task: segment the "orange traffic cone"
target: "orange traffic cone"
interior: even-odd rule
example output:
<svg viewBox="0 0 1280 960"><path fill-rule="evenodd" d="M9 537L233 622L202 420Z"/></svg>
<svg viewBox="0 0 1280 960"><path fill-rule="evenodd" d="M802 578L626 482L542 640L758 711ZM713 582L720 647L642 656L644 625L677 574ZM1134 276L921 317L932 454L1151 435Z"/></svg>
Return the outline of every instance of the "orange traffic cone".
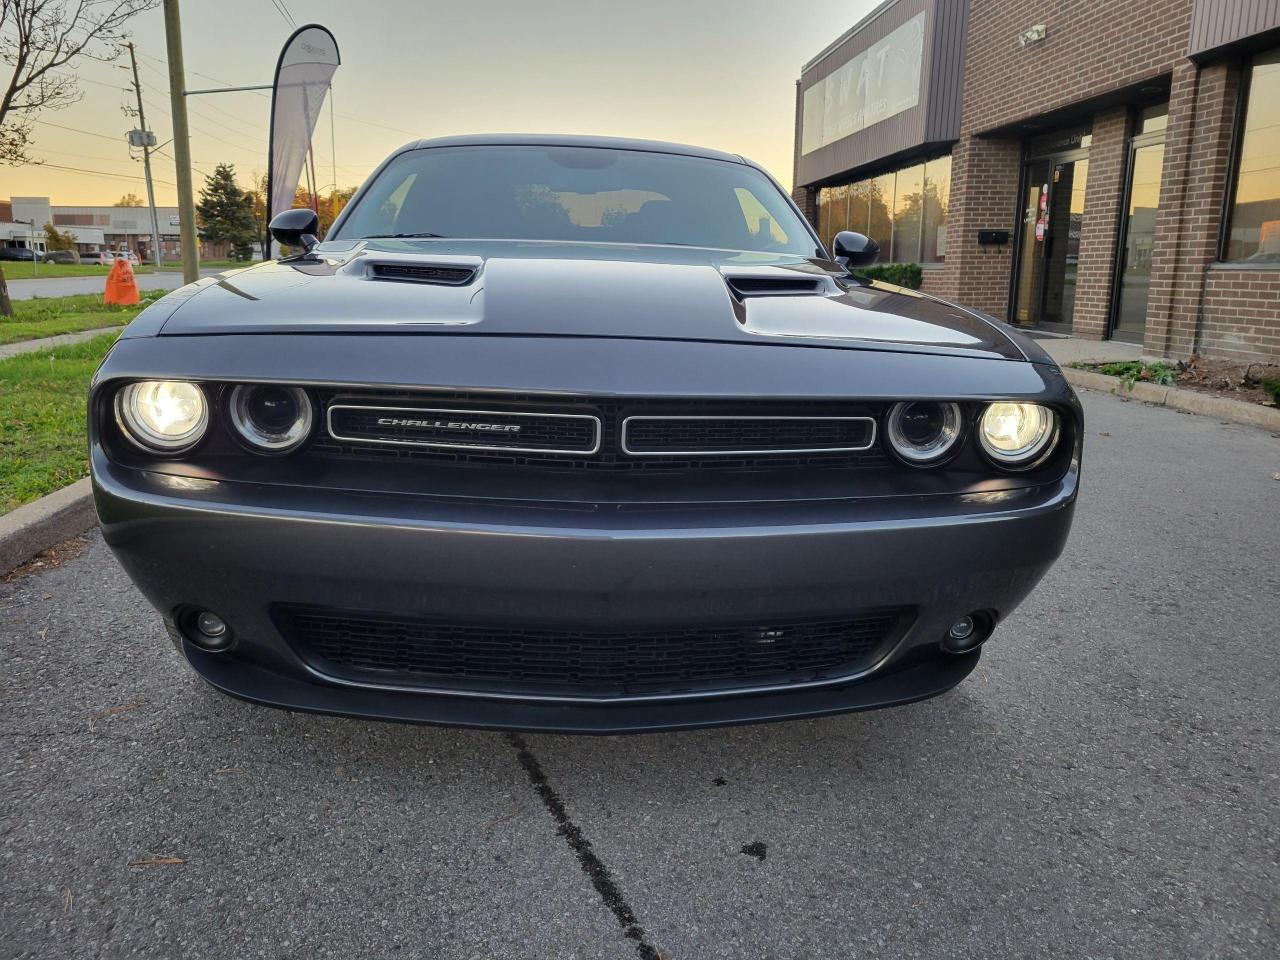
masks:
<svg viewBox="0 0 1280 960"><path fill-rule="evenodd" d="M104 295L104 304L131 305L139 303L139 295L135 277L131 264L127 258L117 258L114 263L107 277Z"/></svg>

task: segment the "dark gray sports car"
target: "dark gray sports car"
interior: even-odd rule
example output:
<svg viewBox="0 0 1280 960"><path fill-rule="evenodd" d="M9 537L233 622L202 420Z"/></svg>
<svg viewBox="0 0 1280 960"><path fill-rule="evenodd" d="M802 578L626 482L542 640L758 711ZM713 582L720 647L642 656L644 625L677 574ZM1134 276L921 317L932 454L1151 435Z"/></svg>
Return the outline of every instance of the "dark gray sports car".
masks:
<svg viewBox="0 0 1280 960"><path fill-rule="evenodd" d="M353 199L322 244L310 210L279 214L272 233L296 255L193 283L149 307L127 328L96 375L90 394L91 469L104 535L199 675L225 692L267 705L384 719L555 731L616 732L783 719L900 704L946 692L978 665L980 647L1060 555L1071 523L1080 474L1081 408L1058 368L1038 346L987 315L849 273L875 260L876 244L859 234L840 234L829 254L777 182L742 157L661 143L585 138L489 136L416 142L387 159Z"/></svg>

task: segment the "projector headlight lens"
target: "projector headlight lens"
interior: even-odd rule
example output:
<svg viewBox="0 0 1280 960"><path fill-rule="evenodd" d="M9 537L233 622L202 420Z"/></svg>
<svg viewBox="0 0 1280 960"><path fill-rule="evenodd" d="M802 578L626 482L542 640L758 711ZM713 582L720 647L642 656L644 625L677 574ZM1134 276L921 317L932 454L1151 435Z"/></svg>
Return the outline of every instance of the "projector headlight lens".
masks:
<svg viewBox="0 0 1280 960"><path fill-rule="evenodd" d="M299 387L269 385L239 385L232 390L229 402L230 419L234 428L244 441L254 448L264 452L281 453L294 449L310 435L313 419L313 408L308 395Z"/></svg>
<svg viewBox="0 0 1280 960"><path fill-rule="evenodd" d="M1050 408L1034 403L997 402L987 406L981 418L979 430L980 443L985 453L995 462L1005 467L1021 467L1030 465L1043 457L1052 445L1057 435L1057 416Z"/></svg>
<svg viewBox="0 0 1280 960"><path fill-rule="evenodd" d="M961 436L963 420L959 405L952 402L914 401L898 403L893 407L887 420L886 430L890 445L898 456L911 464L923 466L939 462L953 450Z"/></svg>
<svg viewBox="0 0 1280 960"><path fill-rule="evenodd" d="M209 422L208 404L202 390L197 384L185 381L142 381L128 384L116 396L117 418L126 436L136 444L148 450L174 453L194 446L206 432Z"/></svg>

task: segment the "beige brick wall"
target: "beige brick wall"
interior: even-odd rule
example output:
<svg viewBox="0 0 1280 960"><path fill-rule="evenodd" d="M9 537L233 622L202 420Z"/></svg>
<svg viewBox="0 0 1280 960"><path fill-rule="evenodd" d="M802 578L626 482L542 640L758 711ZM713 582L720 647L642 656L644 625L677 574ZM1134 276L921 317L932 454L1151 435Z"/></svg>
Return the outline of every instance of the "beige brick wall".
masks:
<svg viewBox="0 0 1280 960"><path fill-rule="evenodd" d="M926 273L924 289L1004 317L1008 315L1015 246L979 246L978 229L1008 230L1016 239L1023 137L1029 133L1014 126L1033 119L1044 132L1043 114L1148 82L1170 82L1171 92L1160 208L1156 223L1145 347L1151 353L1181 358L1194 353L1280 361L1280 272L1215 266L1231 165L1232 130L1242 80L1238 59L1200 67L1185 57L1194 0L972 0L965 53L965 81L960 138L954 146L946 266ZM1123 105L1094 114L1081 238L1074 330L1081 337L1100 339L1108 334L1128 156L1129 114ZM1047 39L1022 49L1016 41L1023 29L1045 23ZM810 220L816 220L813 192L800 189L795 197Z"/></svg>
<svg viewBox="0 0 1280 960"><path fill-rule="evenodd" d="M1207 356L1218 356L1246 360L1261 360L1280 361L1280 270L1241 270L1232 266L1207 270L1202 320L1197 351Z"/></svg>
<svg viewBox="0 0 1280 960"><path fill-rule="evenodd" d="M1128 154L1129 115L1126 108L1118 108L1094 116L1078 260L1076 297L1072 333L1082 338L1099 340L1104 338L1108 331Z"/></svg>

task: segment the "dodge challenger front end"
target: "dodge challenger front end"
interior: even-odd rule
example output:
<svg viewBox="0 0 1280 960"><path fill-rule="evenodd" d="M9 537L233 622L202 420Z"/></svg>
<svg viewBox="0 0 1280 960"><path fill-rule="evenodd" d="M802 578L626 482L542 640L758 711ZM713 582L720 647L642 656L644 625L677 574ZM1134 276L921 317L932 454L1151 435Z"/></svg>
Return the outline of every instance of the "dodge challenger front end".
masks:
<svg viewBox="0 0 1280 960"><path fill-rule="evenodd" d="M154 303L129 326L98 372L90 393L91 470L105 538L199 676L232 695L279 707L393 720L552 731L617 732L771 720L896 705L946 692L974 669L983 644L1057 559L1068 536L1080 473L1081 408L1057 367L1036 345L987 316L849 272L874 257L873 242L843 233L829 253L768 174L739 157L672 145L592 138L476 137L414 143L388 159L319 244L307 214L291 210L275 226L295 256L199 281Z"/></svg>

